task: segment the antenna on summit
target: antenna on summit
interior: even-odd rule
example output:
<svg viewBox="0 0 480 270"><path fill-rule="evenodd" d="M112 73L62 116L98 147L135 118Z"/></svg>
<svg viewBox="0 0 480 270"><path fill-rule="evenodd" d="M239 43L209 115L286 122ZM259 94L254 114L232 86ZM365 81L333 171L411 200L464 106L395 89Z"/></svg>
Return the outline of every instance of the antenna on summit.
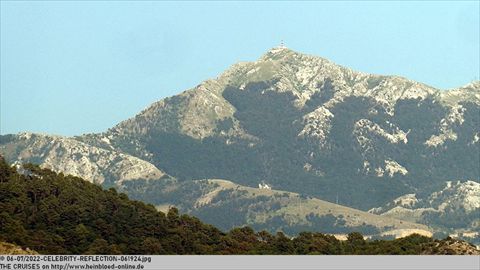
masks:
<svg viewBox="0 0 480 270"><path fill-rule="evenodd" d="M283 39L282 38L279 48L283 48L281 49L286 48L285 44Z"/></svg>

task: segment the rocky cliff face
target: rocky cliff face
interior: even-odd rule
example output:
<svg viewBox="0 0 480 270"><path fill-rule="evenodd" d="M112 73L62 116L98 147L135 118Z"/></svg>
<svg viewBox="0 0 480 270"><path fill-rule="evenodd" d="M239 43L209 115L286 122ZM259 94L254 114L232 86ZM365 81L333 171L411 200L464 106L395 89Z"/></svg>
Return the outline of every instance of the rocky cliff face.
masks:
<svg viewBox="0 0 480 270"><path fill-rule="evenodd" d="M415 194L408 194L401 196L386 204L386 206L372 209L369 212L380 214L385 214L402 211L401 209L414 211L419 209L423 211L427 209L434 211L445 213L462 211L466 213L471 213L478 210L480 207L480 184L474 181L456 182L448 181L444 188L427 196L419 197Z"/></svg>
<svg viewBox="0 0 480 270"><path fill-rule="evenodd" d="M0 150L10 162L15 164L30 163L38 164L45 168L51 169L55 171L82 177L91 182L105 185L120 184L124 181L139 179L158 179L165 175L164 173L151 164L138 158L111 150L107 150L89 145L78 141L74 139L57 136L35 134L29 133L19 133L21 134L4 137L2 140L3 144L0 146Z"/></svg>
<svg viewBox="0 0 480 270"><path fill-rule="evenodd" d="M480 212L480 183L472 181L448 181L444 187L439 190L427 195L406 194L397 198L381 207L370 209L369 212L383 216L430 225L436 231L443 232L452 236L461 238L480 245L478 232L480 229L480 223L478 219Z"/></svg>

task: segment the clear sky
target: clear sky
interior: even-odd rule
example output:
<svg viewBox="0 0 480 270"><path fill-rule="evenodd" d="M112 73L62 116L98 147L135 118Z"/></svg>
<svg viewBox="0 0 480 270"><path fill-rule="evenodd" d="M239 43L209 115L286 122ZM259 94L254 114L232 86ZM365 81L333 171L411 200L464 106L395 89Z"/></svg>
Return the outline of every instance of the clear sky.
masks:
<svg viewBox="0 0 480 270"><path fill-rule="evenodd" d="M461 86L479 78L479 14L480 10L479 1L403 2L211 2L97 2L87 1L9 2L1 1L1 101L0 134L24 131L69 135L103 131L121 121L133 116L153 102L195 86L205 79L215 77L236 61L254 61L270 48L276 46L283 40L290 49L320 56L360 71L379 74L396 74L443 89Z"/></svg>

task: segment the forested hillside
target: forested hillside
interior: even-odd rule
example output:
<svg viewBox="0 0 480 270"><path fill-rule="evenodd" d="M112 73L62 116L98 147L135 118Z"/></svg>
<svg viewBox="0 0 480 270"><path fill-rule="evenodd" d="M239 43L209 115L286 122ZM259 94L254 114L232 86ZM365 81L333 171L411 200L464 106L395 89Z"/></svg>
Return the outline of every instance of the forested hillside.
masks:
<svg viewBox="0 0 480 270"><path fill-rule="evenodd" d="M474 247L466 243L448 239L440 241L417 235L389 241L381 240L365 241L361 234L353 232L348 235L348 240L340 241L332 236L319 233L300 233L296 238L290 238L280 232L274 235L264 232L256 232L249 227L237 228L225 233L210 225L205 224L196 218L186 215L180 215L175 208L170 209L167 214L158 211L151 205L131 200L124 194L117 193L114 189L104 190L100 187L76 177L63 175L29 164L19 169L10 166L0 156L0 240L32 249L42 254L441 254L468 254L477 252Z"/></svg>

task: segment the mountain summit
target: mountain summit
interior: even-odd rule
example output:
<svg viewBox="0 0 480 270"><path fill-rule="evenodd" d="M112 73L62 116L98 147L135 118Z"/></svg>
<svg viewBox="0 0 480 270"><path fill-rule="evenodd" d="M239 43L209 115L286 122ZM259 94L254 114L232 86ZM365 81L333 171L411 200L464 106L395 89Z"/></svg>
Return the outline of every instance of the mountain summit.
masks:
<svg viewBox="0 0 480 270"><path fill-rule="evenodd" d="M166 130L178 130L194 138L203 138L212 135L216 121L232 117L236 110L229 101L224 98L224 91L229 87L236 87L241 90L249 84L263 82L269 82L269 87L262 90L291 94L294 98L293 102L295 106L300 108L304 106L306 102L321 95L332 95L326 101L325 108L331 108L344 99L351 96L362 96L374 99L387 110L391 111L398 99L410 99L440 96L440 91L431 87L396 76L388 76L372 75L354 71L348 68L338 65L323 58L298 53L285 47L274 47L254 62L241 62L232 66L216 78L205 81L193 88L174 97L165 99L155 103L135 117L121 123L110 131L118 131L123 133L138 132L143 133L156 126ZM175 118L173 122L167 119L167 114ZM475 102L480 103L480 98L476 98Z"/></svg>

